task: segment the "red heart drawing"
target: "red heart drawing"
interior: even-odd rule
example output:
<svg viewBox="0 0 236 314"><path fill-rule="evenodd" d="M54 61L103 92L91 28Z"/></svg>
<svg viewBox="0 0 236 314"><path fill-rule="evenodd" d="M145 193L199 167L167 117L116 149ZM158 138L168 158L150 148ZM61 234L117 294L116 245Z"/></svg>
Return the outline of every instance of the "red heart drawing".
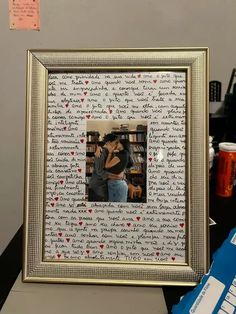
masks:
<svg viewBox="0 0 236 314"><path fill-rule="evenodd" d="M79 221L79 222L80 227L83 223L82 221Z"/></svg>
<svg viewBox="0 0 236 314"><path fill-rule="evenodd" d="M53 203L51 203L51 205L53 208L55 204Z"/></svg>
<svg viewBox="0 0 236 314"><path fill-rule="evenodd" d="M84 102L84 99L82 97L81 102Z"/></svg>
<svg viewBox="0 0 236 314"><path fill-rule="evenodd" d="M141 217L136 217L137 220L140 221Z"/></svg>
<svg viewBox="0 0 236 314"><path fill-rule="evenodd" d="M62 184L64 183L64 180L61 180L59 181L61 185Z"/></svg>
<svg viewBox="0 0 236 314"><path fill-rule="evenodd" d="M62 129L67 130L67 127L66 126Z"/></svg>
<svg viewBox="0 0 236 314"><path fill-rule="evenodd" d="M62 232L58 233L59 236L61 237L62 236Z"/></svg>
<svg viewBox="0 0 236 314"><path fill-rule="evenodd" d="M80 142L83 143L84 143L84 139L80 139Z"/></svg>
<svg viewBox="0 0 236 314"><path fill-rule="evenodd" d="M82 169L80 168L78 168L78 172L81 173Z"/></svg>
<svg viewBox="0 0 236 314"><path fill-rule="evenodd" d="M92 116L89 114L87 114L86 117L88 119Z"/></svg>
<svg viewBox="0 0 236 314"><path fill-rule="evenodd" d="M150 162L152 161L152 157L150 157L148 158Z"/></svg>
<svg viewBox="0 0 236 314"><path fill-rule="evenodd" d="M72 151L71 154L72 155L76 154Z"/></svg>
<svg viewBox="0 0 236 314"><path fill-rule="evenodd" d="M87 92L84 92L85 97L87 94Z"/></svg>
<svg viewBox="0 0 236 314"><path fill-rule="evenodd" d="M176 258L174 257L172 257L172 259L174 262Z"/></svg>
<svg viewBox="0 0 236 314"><path fill-rule="evenodd" d="M66 241L69 242L70 242L70 238L66 238Z"/></svg>
<svg viewBox="0 0 236 314"><path fill-rule="evenodd" d="M86 253L89 254L90 252L90 250L86 250Z"/></svg>
<svg viewBox="0 0 236 314"><path fill-rule="evenodd" d="M92 213L92 209L88 209L88 212L91 213Z"/></svg>
<svg viewBox="0 0 236 314"><path fill-rule="evenodd" d="M54 200L57 201L59 200L59 197L55 197Z"/></svg>
<svg viewBox="0 0 236 314"><path fill-rule="evenodd" d="M69 104L68 102L65 106L67 109L69 105Z"/></svg>
<svg viewBox="0 0 236 314"><path fill-rule="evenodd" d="M104 247L104 245L102 244L100 244L100 248L103 249Z"/></svg>
<svg viewBox="0 0 236 314"><path fill-rule="evenodd" d="M127 226L130 227L131 225L131 223L127 223Z"/></svg>
<svg viewBox="0 0 236 314"><path fill-rule="evenodd" d="M57 256L59 259L61 256L61 254L58 253Z"/></svg>
<svg viewBox="0 0 236 314"><path fill-rule="evenodd" d="M179 223L180 227L184 228L182 227L184 227L184 223L180 223L180 225Z"/></svg>
<svg viewBox="0 0 236 314"><path fill-rule="evenodd" d="M153 80L153 83L157 83L157 80Z"/></svg>
<svg viewBox="0 0 236 314"><path fill-rule="evenodd" d="M156 256L159 256L160 254L160 252L156 252Z"/></svg>
<svg viewBox="0 0 236 314"><path fill-rule="evenodd" d="M88 84L90 82L87 80L86 79L85 84Z"/></svg>

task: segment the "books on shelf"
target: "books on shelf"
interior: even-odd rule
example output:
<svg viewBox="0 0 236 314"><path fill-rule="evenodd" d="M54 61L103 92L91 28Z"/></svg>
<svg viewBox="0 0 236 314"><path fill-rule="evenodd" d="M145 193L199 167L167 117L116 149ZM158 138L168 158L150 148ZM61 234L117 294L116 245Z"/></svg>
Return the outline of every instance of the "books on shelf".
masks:
<svg viewBox="0 0 236 314"><path fill-rule="evenodd" d="M91 163L89 164L94 163L94 157L92 157L86 156L86 163Z"/></svg>
<svg viewBox="0 0 236 314"><path fill-rule="evenodd" d="M117 133L119 138L122 139L126 139L130 141L131 143L134 142L146 142L146 133L130 133L131 131L124 132L124 133L119 130L120 131L117 131L113 130L114 133Z"/></svg>
<svg viewBox="0 0 236 314"><path fill-rule="evenodd" d="M135 164L131 169L130 167L129 173L134 174L134 173L138 174L142 174L143 172L142 165L140 164Z"/></svg>
<svg viewBox="0 0 236 314"><path fill-rule="evenodd" d="M144 163L145 161L145 160L141 154L132 154L132 158L135 164L136 163Z"/></svg>
<svg viewBox="0 0 236 314"><path fill-rule="evenodd" d="M93 152L94 154L95 150L95 144L88 144L87 142L86 151L86 152L90 152L89 153Z"/></svg>
<svg viewBox="0 0 236 314"><path fill-rule="evenodd" d="M136 142L137 141L136 138L136 134L134 134L130 133L129 136L129 141L132 142Z"/></svg>
<svg viewBox="0 0 236 314"><path fill-rule="evenodd" d="M93 172L94 162L94 157L92 157L86 156L86 173L89 174Z"/></svg>
<svg viewBox="0 0 236 314"><path fill-rule="evenodd" d="M125 139L129 140L129 134L127 133L125 134L120 134L119 137L121 139Z"/></svg>
<svg viewBox="0 0 236 314"><path fill-rule="evenodd" d="M127 124L121 124L120 126L120 130L123 131L129 131L129 125Z"/></svg>
<svg viewBox="0 0 236 314"><path fill-rule="evenodd" d="M137 125L137 127L133 129L129 129L129 125L127 124L120 124L122 125L118 126L112 128L112 132L117 133L120 139L127 139L131 142L144 142L146 141L147 127L148 126L142 125Z"/></svg>
<svg viewBox="0 0 236 314"><path fill-rule="evenodd" d="M87 133L87 142L96 142L100 139L100 135L98 131L90 131L88 132Z"/></svg>
<svg viewBox="0 0 236 314"><path fill-rule="evenodd" d="M129 133L129 141L132 142L145 142L146 140L146 133Z"/></svg>
<svg viewBox="0 0 236 314"><path fill-rule="evenodd" d="M85 178L86 185L90 185L89 184L91 177L87 176Z"/></svg>
<svg viewBox="0 0 236 314"><path fill-rule="evenodd" d="M92 173L93 171L93 164L86 164L86 171L87 175L88 173Z"/></svg>
<svg viewBox="0 0 236 314"><path fill-rule="evenodd" d="M131 148L132 152L144 152L145 150L143 146L144 145L136 144L132 144Z"/></svg>

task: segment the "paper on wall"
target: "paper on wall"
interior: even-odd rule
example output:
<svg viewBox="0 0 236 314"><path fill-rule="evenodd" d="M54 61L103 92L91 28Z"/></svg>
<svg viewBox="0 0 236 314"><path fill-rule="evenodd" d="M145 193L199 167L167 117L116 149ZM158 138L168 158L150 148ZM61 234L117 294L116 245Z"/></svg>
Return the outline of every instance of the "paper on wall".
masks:
<svg viewBox="0 0 236 314"><path fill-rule="evenodd" d="M40 28L40 1L38 0L9 0L9 15L10 29L16 29L35 30L39 30Z"/></svg>

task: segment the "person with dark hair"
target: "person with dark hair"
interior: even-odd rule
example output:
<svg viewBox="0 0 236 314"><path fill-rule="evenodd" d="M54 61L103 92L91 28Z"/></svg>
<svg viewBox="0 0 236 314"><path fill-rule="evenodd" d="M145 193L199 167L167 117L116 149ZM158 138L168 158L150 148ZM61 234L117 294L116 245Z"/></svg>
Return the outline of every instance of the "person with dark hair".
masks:
<svg viewBox="0 0 236 314"><path fill-rule="evenodd" d="M103 147L98 147L99 152L95 153L94 162L94 167L93 172L91 178L89 182L88 197L88 201L95 202L95 201L100 202L104 202L108 201L108 195L107 182L108 178L119 179L123 177L123 173L118 173L113 175L108 173L105 168L105 164L108 154L108 148L115 148L117 144L118 140L118 136L112 133L108 133L110 134L105 135L103 141L105 143Z"/></svg>
<svg viewBox="0 0 236 314"><path fill-rule="evenodd" d="M131 157L130 144L129 140L125 139L120 139L115 148L108 144L108 155L105 164L105 168L108 172L112 174L116 174L126 171L124 170L133 167L133 162ZM108 202L127 202L128 190L128 186L126 181L124 177L119 179L115 179L111 177L107 181L108 187ZM114 154L114 153L115 150L119 151Z"/></svg>

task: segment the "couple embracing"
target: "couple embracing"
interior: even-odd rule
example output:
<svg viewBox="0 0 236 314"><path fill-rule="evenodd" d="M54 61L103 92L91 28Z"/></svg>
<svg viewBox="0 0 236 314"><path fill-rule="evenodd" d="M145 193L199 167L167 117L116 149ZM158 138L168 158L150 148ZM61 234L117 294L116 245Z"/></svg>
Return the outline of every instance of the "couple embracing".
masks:
<svg viewBox="0 0 236 314"><path fill-rule="evenodd" d="M104 140L105 143L103 147L98 147L95 153L93 173L89 183L89 195L88 200L95 202L127 202L128 186L125 177L125 170L133 166L130 150L130 144L128 140L124 139L118 139L118 135L111 133L105 135Z"/></svg>

